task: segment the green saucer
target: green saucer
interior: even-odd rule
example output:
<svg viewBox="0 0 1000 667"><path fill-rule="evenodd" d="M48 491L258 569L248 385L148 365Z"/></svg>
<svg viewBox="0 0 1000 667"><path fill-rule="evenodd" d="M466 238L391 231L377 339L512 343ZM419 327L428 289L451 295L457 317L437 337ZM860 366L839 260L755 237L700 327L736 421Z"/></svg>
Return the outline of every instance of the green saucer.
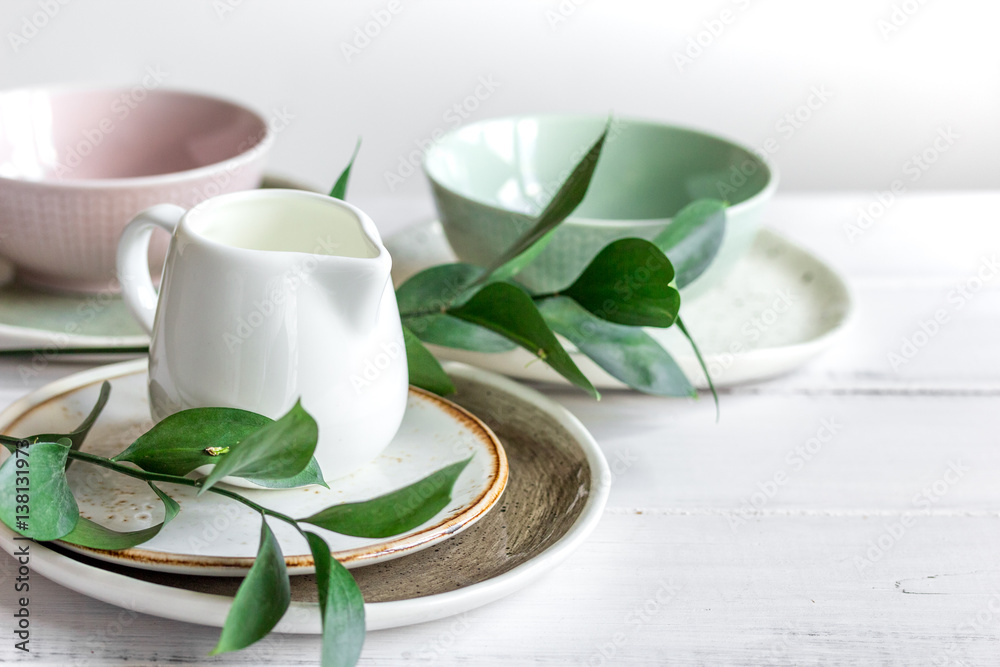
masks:
<svg viewBox="0 0 1000 667"><path fill-rule="evenodd" d="M46 292L14 281L0 288L0 331L7 334L9 329L24 329L28 339L41 334L62 334L68 337L104 338L137 337L144 340L145 336L131 316L119 294L59 294Z"/></svg>

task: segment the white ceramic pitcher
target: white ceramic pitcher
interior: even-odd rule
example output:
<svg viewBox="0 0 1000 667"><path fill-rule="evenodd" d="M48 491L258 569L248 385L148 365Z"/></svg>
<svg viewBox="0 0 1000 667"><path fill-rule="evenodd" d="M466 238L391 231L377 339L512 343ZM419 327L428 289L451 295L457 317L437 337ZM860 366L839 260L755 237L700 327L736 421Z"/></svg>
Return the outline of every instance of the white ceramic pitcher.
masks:
<svg viewBox="0 0 1000 667"><path fill-rule="evenodd" d="M238 407L277 419L301 397L303 407L319 422L319 440L315 455L327 480L347 475L375 458L392 439L401 422L407 399L408 375L401 325L390 275L391 260L370 217L352 205L319 194L293 190L255 190L211 198L188 211L172 205L158 205L139 214L122 233L117 264L124 299L136 319L150 333L149 394L152 414L156 421L187 407ZM150 236L156 226L172 234L158 296L149 274L147 253Z"/></svg>

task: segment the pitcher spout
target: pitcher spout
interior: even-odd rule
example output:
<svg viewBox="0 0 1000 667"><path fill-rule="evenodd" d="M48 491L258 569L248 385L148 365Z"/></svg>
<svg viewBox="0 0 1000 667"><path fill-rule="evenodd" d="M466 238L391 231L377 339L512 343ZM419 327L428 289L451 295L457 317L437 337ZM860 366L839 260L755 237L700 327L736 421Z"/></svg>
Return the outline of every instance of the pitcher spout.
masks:
<svg viewBox="0 0 1000 667"><path fill-rule="evenodd" d="M349 262L337 262L335 267L323 272L321 288L334 303L330 304L331 310L337 313L337 317L350 329L359 334L367 334L377 326L382 305L386 292L392 290L390 274L391 270L391 258L383 248L379 257Z"/></svg>
<svg viewBox="0 0 1000 667"><path fill-rule="evenodd" d="M315 280L333 302L329 305L347 327L359 334L367 334L377 325L385 293L392 290L391 279L391 257L382 242L377 229L371 219L358 211L356 216L345 215L316 239L317 243L316 254L312 259L316 262Z"/></svg>

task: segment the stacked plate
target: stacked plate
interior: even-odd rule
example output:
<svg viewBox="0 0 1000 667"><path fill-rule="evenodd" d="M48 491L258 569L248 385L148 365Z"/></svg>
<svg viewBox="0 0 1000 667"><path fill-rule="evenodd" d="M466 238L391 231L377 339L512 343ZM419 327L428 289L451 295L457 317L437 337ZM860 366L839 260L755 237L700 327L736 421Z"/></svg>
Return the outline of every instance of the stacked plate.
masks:
<svg viewBox="0 0 1000 667"><path fill-rule="evenodd" d="M375 497L418 479L449 463L473 455L473 461L456 482L452 503L415 531L383 540L367 540L328 533L324 535L339 560L352 569L365 597L369 630L429 621L480 606L523 587L563 560L594 529L606 502L611 479L607 464L593 438L570 413L538 393L488 372L452 363L448 368L459 390L453 402L413 389L400 432L381 457L355 474L332 483L330 490L314 487L277 491L248 491L247 496L264 505L295 516L305 516L326 505ZM196 497L189 487L164 486L183 508L177 518L152 540L135 549L97 552L56 542L32 547L34 570L67 587L109 603L176 620L221 626L240 579L252 564L259 532L259 515L218 497ZM104 379L112 383L111 399L87 440L85 451L112 456L151 426L146 395L145 359L80 372L33 393L0 414L0 431L14 435L71 431L89 410ZM67 473L84 516L115 529L136 530L162 521L158 504L146 485L78 463ZM271 525L279 539L293 582L293 605L278 631L318 634L320 621L308 547L294 531L278 523ZM0 525L0 542L9 552L15 549L14 532Z"/></svg>

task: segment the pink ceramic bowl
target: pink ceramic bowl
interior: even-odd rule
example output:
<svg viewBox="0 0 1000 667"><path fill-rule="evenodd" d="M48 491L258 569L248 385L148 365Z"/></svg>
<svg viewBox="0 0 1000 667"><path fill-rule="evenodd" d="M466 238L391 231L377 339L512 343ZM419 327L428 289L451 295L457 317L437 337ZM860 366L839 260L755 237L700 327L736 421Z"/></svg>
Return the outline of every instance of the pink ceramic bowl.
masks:
<svg viewBox="0 0 1000 667"><path fill-rule="evenodd" d="M274 135L261 116L234 103L204 95L138 87L115 89L73 88L35 88L0 92L0 254L15 264L20 280L48 288L82 292L116 289L115 262L117 243L124 226L139 212L155 204L172 203L188 208L210 196L258 187ZM166 235L151 247L151 269L158 273L165 253Z"/></svg>

